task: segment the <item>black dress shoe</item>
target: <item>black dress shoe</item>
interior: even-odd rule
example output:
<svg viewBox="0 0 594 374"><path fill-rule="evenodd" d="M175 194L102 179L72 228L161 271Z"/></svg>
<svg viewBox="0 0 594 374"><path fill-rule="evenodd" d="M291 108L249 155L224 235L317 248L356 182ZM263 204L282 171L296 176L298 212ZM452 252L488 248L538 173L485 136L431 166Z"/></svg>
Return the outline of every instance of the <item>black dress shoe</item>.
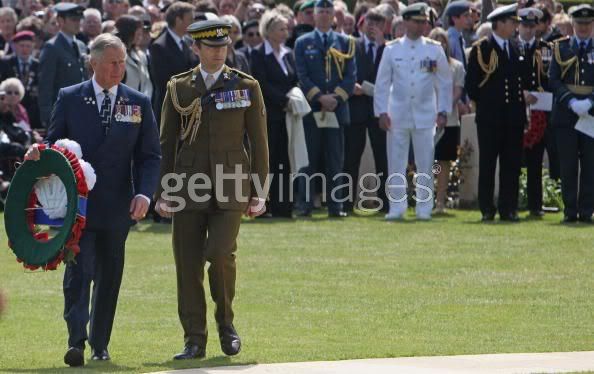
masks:
<svg viewBox="0 0 594 374"><path fill-rule="evenodd" d="M538 218L542 218L545 214L546 213L542 210L531 210L529 214L531 216L529 217Z"/></svg>
<svg viewBox="0 0 594 374"><path fill-rule="evenodd" d="M106 361L110 360L110 356L107 350L105 349L101 350L93 350L91 358L91 360L96 361Z"/></svg>
<svg viewBox="0 0 594 374"><path fill-rule="evenodd" d="M346 212L342 211L337 211L333 212L329 212L328 215L329 218L345 218L349 215Z"/></svg>
<svg viewBox="0 0 594 374"><path fill-rule="evenodd" d="M204 358L205 356L205 348L197 345L186 344L186 345L181 353L176 354L173 358L175 360L184 360L189 359Z"/></svg>
<svg viewBox="0 0 594 374"><path fill-rule="evenodd" d="M562 219L561 223L574 223L578 221L577 217L575 216L564 216L563 221Z"/></svg>
<svg viewBox="0 0 594 374"><path fill-rule="evenodd" d="M509 213L505 214L500 214L500 219L501 221L512 222L519 222L520 220L519 215L518 217L517 213Z"/></svg>
<svg viewBox="0 0 594 374"><path fill-rule="evenodd" d="M64 356L64 363L70 366L71 367L77 367L84 366L84 350L74 347L70 347Z"/></svg>
<svg viewBox="0 0 594 374"><path fill-rule="evenodd" d="M487 222L494 221L495 217L495 215L491 213L486 213L482 215L481 221L483 222Z"/></svg>
<svg viewBox="0 0 594 374"><path fill-rule="evenodd" d="M592 216L580 216L579 219L579 221L583 223L590 224L592 223Z"/></svg>
<svg viewBox="0 0 594 374"><path fill-rule="evenodd" d="M296 213L297 218L298 217L301 217L308 218L312 216L312 211L307 209L305 210L301 210Z"/></svg>
<svg viewBox="0 0 594 374"><path fill-rule="evenodd" d="M224 354L231 356L237 355L241 349L241 341L233 325L227 326L219 326L219 335L221 348Z"/></svg>

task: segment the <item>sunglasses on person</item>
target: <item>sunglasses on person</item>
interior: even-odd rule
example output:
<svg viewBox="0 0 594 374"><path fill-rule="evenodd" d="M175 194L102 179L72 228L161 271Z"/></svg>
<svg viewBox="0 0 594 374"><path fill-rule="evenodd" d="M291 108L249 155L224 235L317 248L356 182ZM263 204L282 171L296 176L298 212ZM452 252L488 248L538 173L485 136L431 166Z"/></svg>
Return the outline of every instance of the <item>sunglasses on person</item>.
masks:
<svg viewBox="0 0 594 374"><path fill-rule="evenodd" d="M248 32L247 31L246 36L251 37L259 37L260 35L260 33L258 32Z"/></svg>

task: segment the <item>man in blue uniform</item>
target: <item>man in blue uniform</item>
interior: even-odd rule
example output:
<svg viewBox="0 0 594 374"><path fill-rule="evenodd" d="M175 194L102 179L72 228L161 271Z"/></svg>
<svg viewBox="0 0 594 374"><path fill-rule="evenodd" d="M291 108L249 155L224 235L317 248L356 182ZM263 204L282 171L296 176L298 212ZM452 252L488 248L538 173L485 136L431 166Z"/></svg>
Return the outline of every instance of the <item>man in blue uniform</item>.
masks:
<svg viewBox="0 0 594 374"><path fill-rule="evenodd" d="M592 104L594 97L593 91L594 83L594 50L591 36L593 28L594 10L590 5L581 5L572 8L570 12L575 33L573 37L560 39L555 42L553 56L549 72L549 83L555 99L551 122L557 143L561 169L562 194L564 205L564 222L569 223L580 221L591 224L594 207L594 138L575 129L576 124L580 118L594 115Z"/></svg>
<svg viewBox="0 0 594 374"><path fill-rule="evenodd" d="M60 31L57 35L45 43L40 55L39 82L39 94L38 99L41 121L44 126L48 126L53 105L56 100L58 91L62 88L77 84L87 79L87 72L85 68L85 57L88 49L85 44L76 39L75 35L80 31L80 21L85 8L72 3L60 3L53 8L56 13Z"/></svg>
<svg viewBox="0 0 594 374"><path fill-rule="evenodd" d="M300 85L312 108L312 112L304 118L304 126L308 155L310 164L304 171L308 177L299 195L302 208L299 216L310 216L312 208L312 189L307 186L311 181L311 176L317 172L320 158L323 154L326 169L325 174L327 185L326 191L327 195L329 217L346 217L340 201L344 191L339 191L342 181L336 177L343 170L344 150L344 127L350 124L349 107L347 101L353 90L356 81L355 48L355 40L335 32L331 28L334 17L333 3L329 0L316 0L314 11L316 29L298 38L295 47L295 59ZM320 127L313 114L314 112L335 113L339 125L338 128Z"/></svg>
<svg viewBox="0 0 594 374"><path fill-rule="evenodd" d="M64 318L67 324L69 339L64 361L69 366L84 366L85 340L89 340L93 360L109 360L108 346L110 339L124 264L125 243L132 220L142 219L146 213L158 181L161 154L157 126L148 97L120 83L125 71L126 48L118 38L110 34L101 34L91 44L91 65L95 73L92 79L60 90L52 115L47 139L51 144L64 137L80 143L84 159L94 167L98 182L89 194L86 226L80 241L80 250L75 263L69 263L66 268L63 286L65 302ZM39 159L39 150L34 145L24 157L29 160ZM89 309L91 280L94 284L93 288L90 314ZM87 335L87 325L90 320L90 331Z"/></svg>

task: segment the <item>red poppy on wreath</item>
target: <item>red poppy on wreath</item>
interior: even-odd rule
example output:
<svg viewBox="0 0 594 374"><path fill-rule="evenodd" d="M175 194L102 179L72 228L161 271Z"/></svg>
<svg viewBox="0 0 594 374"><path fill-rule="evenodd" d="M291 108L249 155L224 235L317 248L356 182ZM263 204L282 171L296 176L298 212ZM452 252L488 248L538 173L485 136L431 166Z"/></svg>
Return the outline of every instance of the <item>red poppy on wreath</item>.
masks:
<svg viewBox="0 0 594 374"><path fill-rule="evenodd" d="M539 143L543 139L547 124L547 117L545 112L541 111L531 111L530 118L530 123L528 129L524 132L523 143L523 147L531 149L535 145Z"/></svg>
<svg viewBox="0 0 594 374"><path fill-rule="evenodd" d="M39 145L41 157L39 161L26 161L18 168L8 193L5 214L5 225L9 240L9 246L17 256L17 261L22 262L24 267L31 270L41 269L46 270L55 270L61 262L73 261L75 257L80 251L79 242L86 223L86 204L89 191L95 186L96 176L90 164L82 160L82 153L78 143L63 138L50 147Z"/></svg>

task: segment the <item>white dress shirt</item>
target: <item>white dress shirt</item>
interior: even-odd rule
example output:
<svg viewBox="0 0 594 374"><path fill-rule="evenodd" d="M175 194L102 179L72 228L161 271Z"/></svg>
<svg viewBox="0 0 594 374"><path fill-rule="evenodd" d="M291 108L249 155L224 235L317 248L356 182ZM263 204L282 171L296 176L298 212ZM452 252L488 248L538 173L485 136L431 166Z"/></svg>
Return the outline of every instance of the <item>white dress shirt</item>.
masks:
<svg viewBox="0 0 594 374"><path fill-rule="evenodd" d="M204 70L200 64L199 66L201 75L206 85L207 76L211 74L214 78L213 83L217 81L224 68L224 64L223 67L222 65L220 69L213 73L210 73Z"/></svg>
<svg viewBox="0 0 594 374"><path fill-rule="evenodd" d="M495 33L493 32L492 34L496 42L503 51L507 51L507 54L509 58L510 49L509 40L504 39L500 37ZM507 47L507 48L505 47L506 45Z"/></svg>
<svg viewBox="0 0 594 374"><path fill-rule="evenodd" d="M285 63L283 59L285 55L289 54L290 50L283 45L280 46L280 50L279 53L276 52L268 40L266 40L265 43L265 53L266 55L273 54L275 58L279 64L285 75L288 75L288 71Z"/></svg>

